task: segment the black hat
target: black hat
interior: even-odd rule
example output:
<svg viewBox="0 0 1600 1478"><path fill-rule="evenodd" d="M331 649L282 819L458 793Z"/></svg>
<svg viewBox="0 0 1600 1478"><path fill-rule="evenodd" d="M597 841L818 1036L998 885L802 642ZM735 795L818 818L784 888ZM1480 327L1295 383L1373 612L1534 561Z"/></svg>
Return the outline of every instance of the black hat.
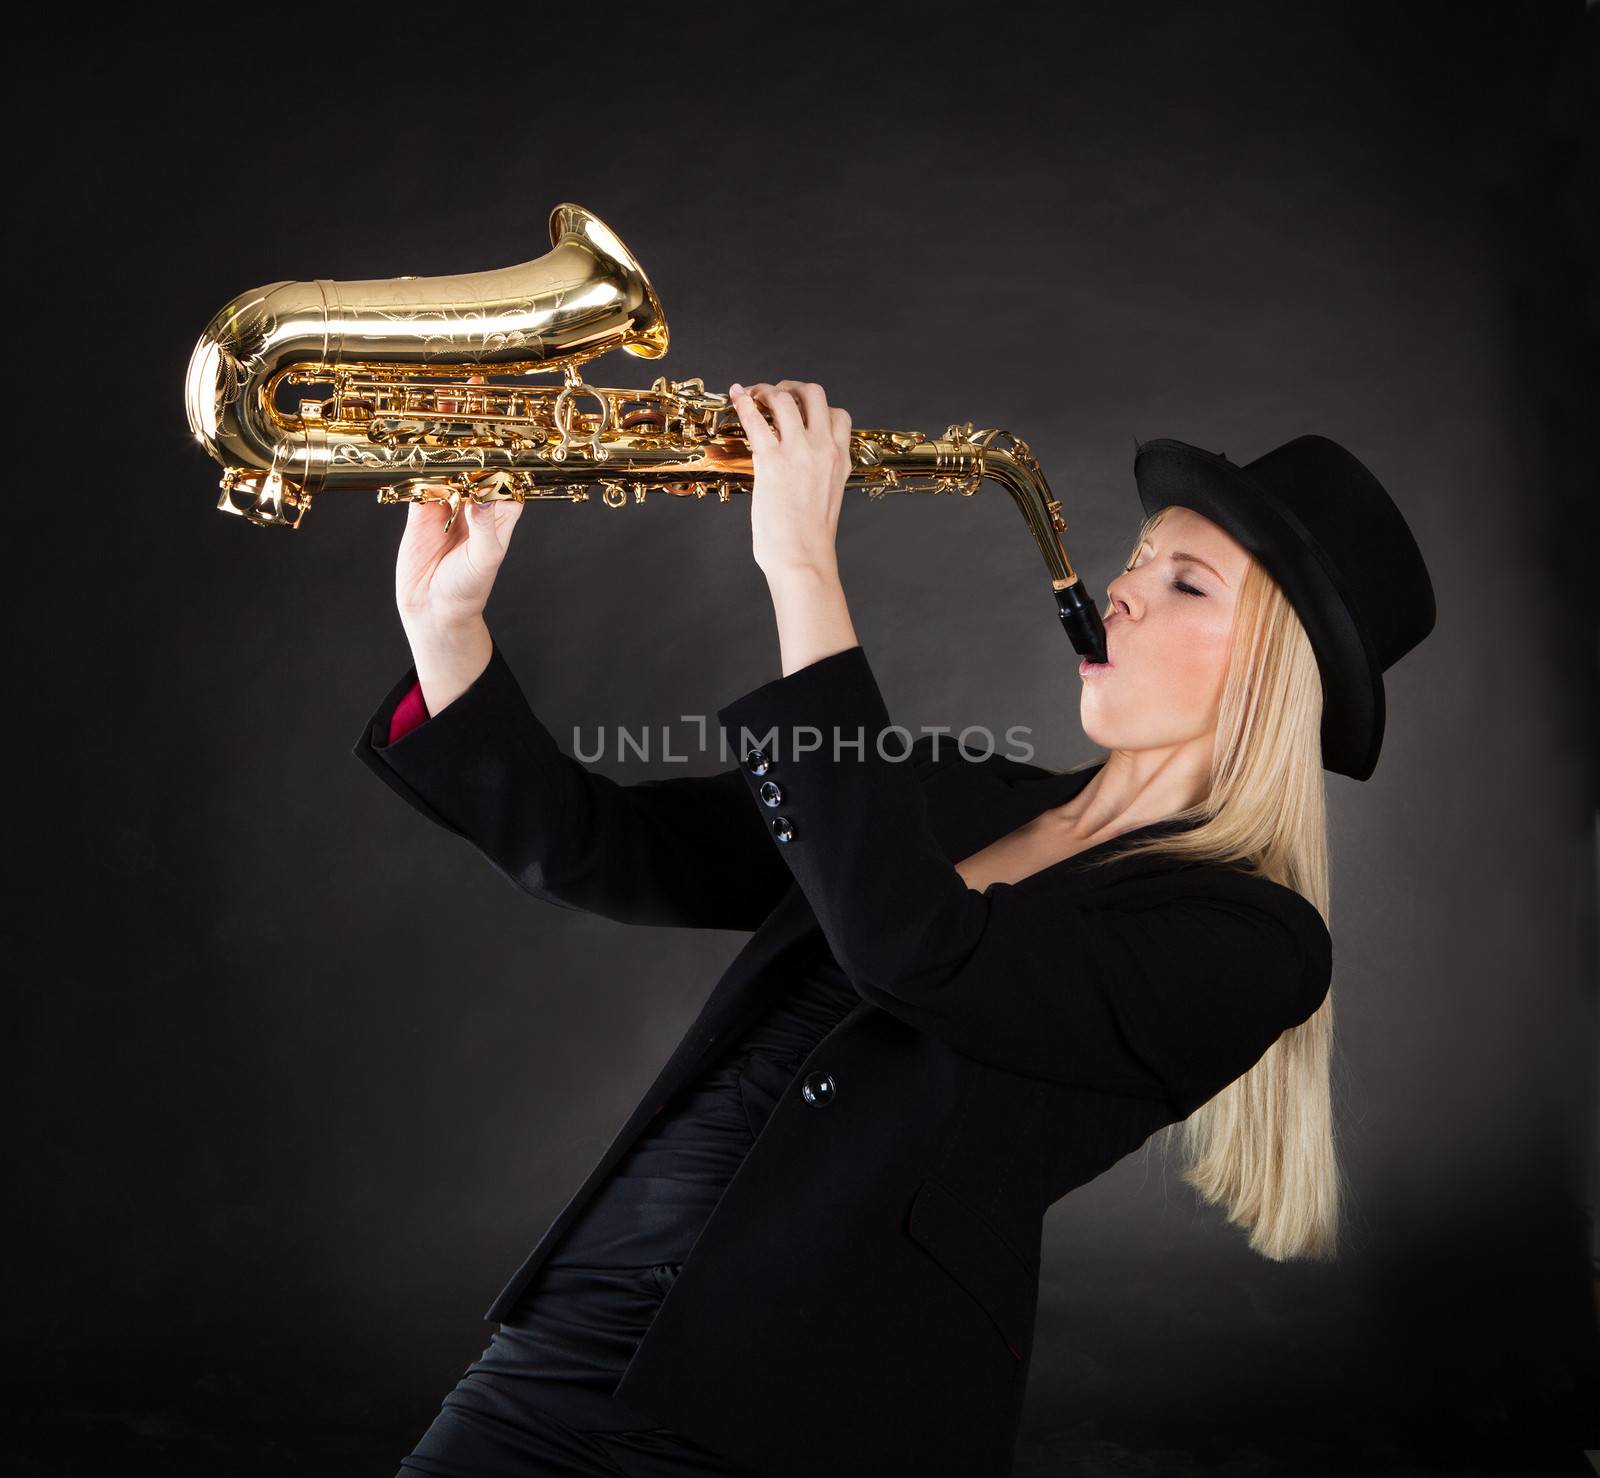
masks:
<svg viewBox="0 0 1600 1478"><path fill-rule="evenodd" d="M1147 515L1171 504L1191 508L1224 529L1274 577L1302 622L1318 661L1324 692L1321 738L1324 769L1365 781L1374 771L1385 728L1384 672L1432 632L1436 616L1434 590L1421 552L1399 509L1375 476L1349 451L1326 437L1307 433L1243 465L1180 441L1162 438L1137 443L1134 472L1140 498Z"/></svg>

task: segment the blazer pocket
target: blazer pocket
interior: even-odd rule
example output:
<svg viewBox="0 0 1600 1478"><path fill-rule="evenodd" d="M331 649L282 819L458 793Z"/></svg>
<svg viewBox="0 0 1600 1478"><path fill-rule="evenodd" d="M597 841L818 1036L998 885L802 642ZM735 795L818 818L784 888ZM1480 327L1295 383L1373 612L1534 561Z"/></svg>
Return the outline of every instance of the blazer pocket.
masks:
<svg viewBox="0 0 1600 1478"><path fill-rule="evenodd" d="M910 1234L989 1315L1015 1360L1019 1360L1036 1312L1039 1280L1007 1242L989 1227L988 1223L937 1180L924 1179L912 1201L907 1225Z"/></svg>

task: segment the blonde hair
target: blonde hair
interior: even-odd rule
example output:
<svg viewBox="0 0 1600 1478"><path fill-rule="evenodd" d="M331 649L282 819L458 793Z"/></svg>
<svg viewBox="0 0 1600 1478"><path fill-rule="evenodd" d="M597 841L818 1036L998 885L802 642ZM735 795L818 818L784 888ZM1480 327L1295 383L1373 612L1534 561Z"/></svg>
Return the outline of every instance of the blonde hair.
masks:
<svg viewBox="0 0 1600 1478"><path fill-rule="evenodd" d="M1305 629L1275 579L1252 558L1241 584L1219 707L1209 795L1176 816L1198 822L1187 830L1130 844L1097 861L1157 852L1179 860L1234 864L1300 892L1330 921L1329 864L1320 732L1323 698L1319 669ZM1168 1126L1163 1148L1170 1147L1171 1131L1181 1131L1185 1164L1180 1176L1208 1202L1225 1208L1229 1222L1249 1229L1249 1248L1275 1262L1296 1258L1332 1260L1336 1249L1345 1186L1335 1146L1331 1070L1334 995L1331 991L1309 1020L1284 1032L1254 1066L1179 1123ZM1132 557L1166 513L1162 508L1143 521Z"/></svg>

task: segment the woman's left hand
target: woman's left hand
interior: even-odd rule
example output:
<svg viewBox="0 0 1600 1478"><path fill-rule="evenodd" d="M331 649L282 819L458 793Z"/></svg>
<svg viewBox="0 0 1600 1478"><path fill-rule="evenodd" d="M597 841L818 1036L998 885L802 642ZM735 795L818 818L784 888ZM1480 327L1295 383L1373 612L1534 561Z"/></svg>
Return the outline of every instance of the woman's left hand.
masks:
<svg viewBox="0 0 1600 1478"><path fill-rule="evenodd" d="M731 385L729 393L752 451L755 479L752 494L752 544L754 559L769 579L796 571L836 573L836 535L844 488L852 469L850 450L851 419L843 409L829 406L823 388L817 383L782 380L775 384Z"/></svg>

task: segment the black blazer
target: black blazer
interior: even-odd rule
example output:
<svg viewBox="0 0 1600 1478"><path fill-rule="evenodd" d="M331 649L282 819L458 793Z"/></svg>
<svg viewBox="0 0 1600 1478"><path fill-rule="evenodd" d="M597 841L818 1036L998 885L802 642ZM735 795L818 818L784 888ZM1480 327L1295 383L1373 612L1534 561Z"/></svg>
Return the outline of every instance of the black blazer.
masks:
<svg viewBox="0 0 1600 1478"><path fill-rule="evenodd" d="M1323 1001L1331 978L1331 940L1318 909L1291 889L1237 870L1161 859L1085 867L1102 849L1177 825L1168 819L980 893L952 865L1046 809L1076 795L1096 769L1057 773L999 755L969 760L948 735L919 739L906 760L886 759L877 751L880 732L892 726L863 649L857 645L760 686L719 710L733 769L623 786L565 755L528 704L497 645L487 668L462 696L392 745L385 744L394 707L416 678L402 675L371 718L355 753L418 812L468 842L520 890L621 922L754 931L614 1141L485 1315L502 1319L600 1183L676 1090L768 1006L782 952L819 929L862 999L807 1058L730 1183L614 1393L661 1423L774 1478L1010 1472L1036 1322L1043 1215L1055 1203L1224 1088ZM901 754L907 732L884 736L883 754ZM834 753L832 731L865 743Z"/></svg>

